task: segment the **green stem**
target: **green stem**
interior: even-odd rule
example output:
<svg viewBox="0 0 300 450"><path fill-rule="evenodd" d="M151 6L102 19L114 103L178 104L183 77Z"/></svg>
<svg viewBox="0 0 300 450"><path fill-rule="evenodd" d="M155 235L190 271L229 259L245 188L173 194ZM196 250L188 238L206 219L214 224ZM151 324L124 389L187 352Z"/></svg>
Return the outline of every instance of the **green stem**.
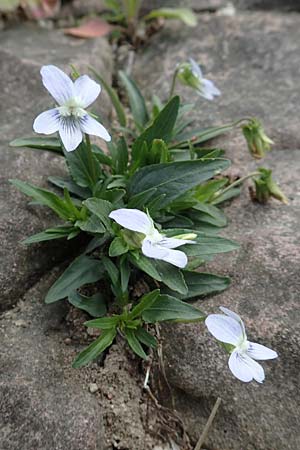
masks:
<svg viewBox="0 0 300 450"><path fill-rule="evenodd" d="M177 77L178 71L180 69L176 69L174 72L172 80L172 82L169 94L169 99L171 99L174 93Z"/></svg>
<svg viewBox="0 0 300 450"><path fill-rule="evenodd" d="M237 186L245 181L250 178L260 175L260 173L256 171L255 171L239 179L232 183L224 189L219 192L213 199L214 202L217 198L218 198L223 195L227 192L232 188Z"/></svg>
<svg viewBox="0 0 300 450"><path fill-rule="evenodd" d="M88 134L85 135L86 139L86 143L88 162L89 170L91 178L92 178L93 184L94 185L98 182L96 173L95 164L92 151L91 146L90 138Z"/></svg>

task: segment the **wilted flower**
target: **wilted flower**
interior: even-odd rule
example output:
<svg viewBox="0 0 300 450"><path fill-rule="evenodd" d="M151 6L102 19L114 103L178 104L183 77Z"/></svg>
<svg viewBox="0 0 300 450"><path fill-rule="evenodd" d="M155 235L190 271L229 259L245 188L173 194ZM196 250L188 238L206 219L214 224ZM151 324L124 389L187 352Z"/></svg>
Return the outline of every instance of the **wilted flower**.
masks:
<svg viewBox="0 0 300 450"><path fill-rule="evenodd" d="M263 367L254 360L265 360L277 358L278 354L274 351L262 345L251 342L247 340L244 323L239 315L224 307L220 307L221 311L226 315L218 314L212 314L207 317L205 321L207 328L214 337L223 343L227 344L226 347L230 347L230 355L228 363L231 371L235 377L244 382L249 382L255 380L261 384L264 380L265 376Z"/></svg>
<svg viewBox="0 0 300 450"><path fill-rule="evenodd" d="M195 242L188 239L169 238L160 233L155 227L153 221L149 215L137 209L129 209L121 208L110 213L109 217L117 222L118 224L127 229L140 233L145 236L141 242L141 248L144 255L150 258L162 260L181 268L186 267L188 260L186 255L184 252L173 249L185 244L190 244Z"/></svg>
<svg viewBox="0 0 300 450"><path fill-rule="evenodd" d="M260 172L260 176L258 178L254 178L255 188L255 198L258 202L262 203L266 203L271 196L275 198L283 203L288 204L288 198L284 194L272 177L272 170L266 169L262 167L257 170Z"/></svg>
<svg viewBox="0 0 300 450"><path fill-rule="evenodd" d="M48 135L58 131L64 146L67 151L75 150L82 141L84 133L98 136L106 141L110 141L111 137L103 125L90 116L85 109L93 103L101 92L101 86L86 75L81 76L73 82L65 73L55 66L49 65L41 67L41 72L43 84L58 104L55 108L41 113L34 121L33 128L35 132Z"/></svg>
<svg viewBox="0 0 300 450"><path fill-rule="evenodd" d="M195 59L190 58L188 63L184 63L179 66L177 77L180 82L184 85L188 86L196 90L198 94L208 100L213 100L215 95L216 97L222 94L216 87L213 82L209 80L204 78L200 66L193 60Z"/></svg>
<svg viewBox="0 0 300 450"><path fill-rule="evenodd" d="M266 135L266 134L261 123L255 118L250 120L247 124L242 126L242 130L248 145L249 151L255 158L259 159L265 157L265 152L271 150L271 145L275 143Z"/></svg>

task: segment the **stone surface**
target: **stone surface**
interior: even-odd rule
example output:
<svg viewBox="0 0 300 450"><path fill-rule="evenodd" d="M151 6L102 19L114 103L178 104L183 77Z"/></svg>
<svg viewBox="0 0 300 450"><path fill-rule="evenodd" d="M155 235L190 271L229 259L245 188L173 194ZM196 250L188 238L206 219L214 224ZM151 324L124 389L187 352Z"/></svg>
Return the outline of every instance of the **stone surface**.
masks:
<svg viewBox="0 0 300 450"><path fill-rule="evenodd" d="M149 10L154 8L165 7L187 7L192 8L196 11L214 11L224 7L230 3L234 5L238 9L245 10L249 9L251 10L256 9L269 10L300 11L300 6L298 0L232 0L231 2L224 0L152 0L144 2L143 6Z"/></svg>
<svg viewBox="0 0 300 450"><path fill-rule="evenodd" d="M75 64L79 71L85 72L88 65L92 64L110 80L112 69L112 58L108 44L102 39L85 41L69 38L57 31L50 32L33 27L21 27L3 32L0 36L0 55L1 59L0 74L1 95L0 114L3 120L0 127L1 175L0 219L1 245L0 281L1 293L0 309L15 303L19 297L38 277L66 255L70 256L70 244L64 245L60 241L26 247L19 244L22 239L57 223L56 218L45 208L28 205L28 199L9 184L9 178L18 178L42 186L47 186L47 176L58 176L65 173L64 163L61 157L46 152L9 148L8 144L12 139L32 135L32 121L43 110L51 108L53 101L42 86L39 70L42 65L51 63L68 70L71 63ZM105 118L110 108L107 98L103 92L94 109Z"/></svg>
<svg viewBox="0 0 300 450"><path fill-rule="evenodd" d="M43 279L27 293L24 299L15 309L3 314L0 321L0 331L2 346L1 358L0 403L0 430L1 450L59 450L102 450L104 441L102 410L94 397L78 378L77 371L73 370L75 376L70 376L69 364L74 355L73 346L67 346L62 342L65 335L63 318L64 310L62 303L47 306L43 304L44 294L54 280L53 273ZM14 326L15 317L29 324L26 328Z"/></svg>
<svg viewBox="0 0 300 450"><path fill-rule="evenodd" d="M298 181L300 170L300 139L298 118L300 111L297 94L299 73L297 37L299 33L300 17L296 15L283 16L253 13L232 18L203 16L201 26L192 31L177 27L167 30L137 59L134 72L143 88L154 91L162 96L168 91L172 68L190 55L202 62L206 77L213 79L222 91L222 97L214 102L198 101L199 109L194 109L197 126L229 122L242 116L257 115L265 122L268 133L276 142L275 148L264 160L257 163L252 160L241 135L235 132L219 139L216 144L228 149L228 154L234 163L233 170L245 175L259 165L273 168L275 177L291 201L288 207L274 201L265 206L252 203L245 187L242 196L226 207L229 223L223 234L241 243L241 250L220 256L205 269L228 275L232 278L232 286L222 294L196 302L207 313L218 311L218 306L223 305L239 313L244 318L250 339L266 345L278 351L279 359L263 363L267 378L263 385L241 383L232 376L227 365L227 356L205 329L205 325L170 325L164 328L164 352L167 377L175 389L176 406L195 442L199 436L218 396L222 398L222 405L206 442L206 448L238 450L293 450L300 447L298 407L300 362L298 349L300 342L299 277L300 255L299 250L300 194ZM158 74L151 71L141 77L141 69L147 61L160 70ZM186 100L193 100L194 95L185 89L178 88Z"/></svg>
<svg viewBox="0 0 300 450"><path fill-rule="evenodd" d="M205 77L213 80L222 92L222 96L212 103L199 98L193 113L198 125L226 123L242 117L255 115L263 120L269 133L276 141L276 148L296 148L300 147L299 124L300 104L298 100L299 59L298 44L300 37L300 16L296 14L283 15L267 13L249 13L232 17L218 17L206 14L200 15L198 28L192 29L183 27L178 24L167 25L164 31L153 38L152 43L136 61L132 74L138 81L143 91L149 94L154 92L164 98L169 90L173 71L177 64L186 60L191 56L201 64ZM196 100L194 92L185 87L178 85L176 91L182 94L183 101L192 102ZM145 66L150 63L155 70L149 70L145 75Z"/></svg>

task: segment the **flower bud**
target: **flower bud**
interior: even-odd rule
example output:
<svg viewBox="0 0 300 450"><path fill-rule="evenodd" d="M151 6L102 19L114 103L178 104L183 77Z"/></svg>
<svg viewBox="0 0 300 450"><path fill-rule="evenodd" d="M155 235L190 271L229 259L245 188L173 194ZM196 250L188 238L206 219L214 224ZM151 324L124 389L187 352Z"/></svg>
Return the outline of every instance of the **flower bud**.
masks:
<svg viewBox="0 0 300 450"><path fill-rule="evenodd" d="M279 187L272 177L272 171L264 168L259 168L260 175L259 178L254 179L255 187L256 191L255 192L255 197L258 202L262 203L266 203L269 199L271 197L275 198L285 204L288 204L288 199Z"/></svg>
<svg viewBox="0 0 300 450"><path fill-rule="evenodd" d="M250 153L257 159L263 158L265 156L265 152L271 150L271 145L275 143L267 136L261 124L258 120L254 118L249 121L246 125L242 126L242 130L245 138L247 142Z"/></svg>
<svg viewBox="0 0 300 450"><path fill-rule="evenodd" d="M202 97L208 100L213 100L215 96L219 96L221 93L212 81L204 78L200 67L191 57L189 62L184 63L180 64L177 70L177 78L181 84L190 87L195 90Z"/></svg>

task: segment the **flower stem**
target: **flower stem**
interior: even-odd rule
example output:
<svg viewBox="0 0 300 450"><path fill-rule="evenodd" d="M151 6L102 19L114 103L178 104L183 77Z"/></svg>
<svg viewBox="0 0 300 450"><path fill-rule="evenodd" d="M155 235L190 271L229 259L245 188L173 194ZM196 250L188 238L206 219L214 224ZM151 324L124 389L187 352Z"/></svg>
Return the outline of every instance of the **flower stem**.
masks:
<svg viewBox="0 0 300 450"><path fill-rule="evenodd" d="M98 182L96 173L94 160L92 151L91 146L90 138L88 134L85 135L86 139L86 143L88 162L89 170L93 185L94 185Z"/></svg>
<svg viewBox="0 0 300 450"><path fill-rule="evenodd" d="M218 198L223 195L227 192L232 188L238 186L238 185L243 183L246 180L255 176L260 175L260 173L256 171L255 171L239 179L232 183L224 189L219 192L213 199L214 202L217 198Z"/></svg>
<svg viewBox="0 0 300 450"><path fill-rule="evenodd" d="M178 71L180 69L176 69L174 72L172 80L172 82L169 94L169 99L171 99L174 93L177 77Z"/></svg>

